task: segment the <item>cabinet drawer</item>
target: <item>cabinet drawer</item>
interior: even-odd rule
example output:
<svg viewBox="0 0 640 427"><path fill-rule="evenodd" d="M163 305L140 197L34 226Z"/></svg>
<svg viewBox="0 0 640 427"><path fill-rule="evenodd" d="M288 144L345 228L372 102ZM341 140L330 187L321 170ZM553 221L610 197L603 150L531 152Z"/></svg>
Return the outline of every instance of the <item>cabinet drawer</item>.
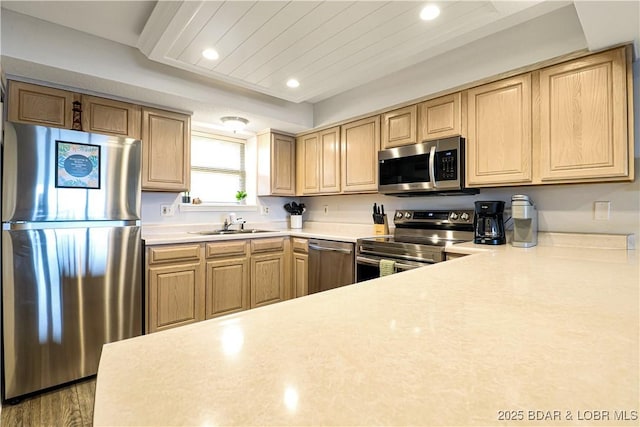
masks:
<svg viewBox="0 0 640 427"><path fill-rule="evenodd" d="M251 240L251 252L253 253L257 252L276 251L280 251L284 250L284 238L280 237L276 238L255 239Z"/></svg>
<svg viewBox="0 0 640 427"><path fill-rule="evenodd" d="M308 239L300 238L294 238L296 237L292 238L292 245L293 249L295 252L299 252L308 253Z"/></svg>
<svg viewBox="0 0 640 427"><path fill-rule="evenodd" d="M178 246L151 247L149 250L149 263L152 264L170 261L196 261L200 259L200 245L182 245Z"/></svg>
<svg viewBox="0 0 640 427"><path fill-rule="evenodd" d="M207 258L223 256L236 255L245 255L247 247L247 240L230 240L232 241L227 241L211 243L207 243L205 249L205 253Z"/></svg>

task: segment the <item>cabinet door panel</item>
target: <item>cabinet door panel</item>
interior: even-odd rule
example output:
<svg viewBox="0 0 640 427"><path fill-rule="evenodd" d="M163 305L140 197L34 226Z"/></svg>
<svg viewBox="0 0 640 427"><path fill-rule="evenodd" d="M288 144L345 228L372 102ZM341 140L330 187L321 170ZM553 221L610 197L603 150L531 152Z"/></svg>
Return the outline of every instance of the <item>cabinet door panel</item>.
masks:
<svg viewBox="0 0 640 427"><path fill-rule="evenodd" d="M421 142L425 140L441 138L458 135L462 135L461 92L426 101L418 105L418 141Z"/></svg>
<svg viewBox="0 0 640 427"><path fill-rule="evenodd" d="M251 308L262 306L282 301L286 299L285 288L286 284L285 271L285 262L283 253L275 253L277 254L256 255L251 257Z"/></svg>
<svg viewBox="0 0 640 427"><path fill-rule="evenodd" d="M159 110L144 108L143 113L143 124L142 135L143 147L142 186L143 190L170 191L185 191L189 189L190 173L190 116Z"/></svg>
<svg viewBox="0 0 640 427"><path fill-rule="evenodd" d="M626 71L625 52L623 48L541 70L540 75L540 90L541 108L540 127L541 131L540 170L542 181L571 180L586 178L626 177L629 173L629 158L627 134Z"/></svg>
<svg viewBox="0 0 640 427"><path fill-rule="evenodd" d="M226 259L207 262L206 273L206 319L249 309L249 263L247 257L240 258Z"/></svg>
<svg viewBox="0 0 640 427"><path fill-rule="evenodd" d="M384 149L406 145L415 144L417 141L416 135L417 131L417 104L406 107L383 114L382 133L382 149Z"/></svg>
<svg viewBox="0 0 640 427"><path fill-rule="evenodd" d="M302 190L303 194L317 194L320 190L319 178L320 172L319 141L318 134L313 134L304 136L301 139L303 154L302 158L303 164L303 170L302 174L303 180Z"/></svg>
<svg viewBox="0 0 640 427"><path fill-rule="evenodd" d="M271 157L271 176L272 194L277 195L295 195L295 141L293 137L286 136L277 134L273 134Z"/></svg>
<svg viewBox="0 0 640 427"><path fill-rule="evenodd" d="M319 135L321 164L320 173L320 185L319 189L321 193L336 193L340 191L340 127L336 127L323 131Z"/></svg>
<svg viewBox="0 0 640 427"><path fill-rule="evenodd" d="M295 294L294 297L299 297L304 296L308 294L308 254L298 253L293 253L293 286Z"/></svg>
<svg viewBox="0 0 640 427"><path fill-rule="evenodd" d="M141 114L141 110L139 106L123 102L96 97L84 95L82 97L82 126L84 131L98 133L109 134L140 139Z"/></svg>
<svg viewBox="0 0 640 427"><path fill-rule="evenodd" d="M377 192L378 180L378 165L377 156L380 145L380 123L379 116L344 124L341 131L341 175L342 192Z"/></svg>
<svg viewBox="0 0 640 427"><path fill-rule="evenodd" d="M200 263L196 264L171 265L159 267L149 267L149 332L154 332L199 321L204 318L203 290Z"/></svg>
<svg viewBox="0 0 640 427"><path fill-rule="evenodd" d="M45 126L57 127L70 129L72 124L72 105L74 98L74 93L58 89L14 81L9 81L8 120L14 122L28 123Z"/></svg>
<svg viewBox="0 0 640 427"><path fill-rule="evenodd" d="M485 186L505 184L530 183L532 178L531 95L531 75L527 74L474 88L468 91L468 113L467 164L467 181L469 186Z"/></svg>

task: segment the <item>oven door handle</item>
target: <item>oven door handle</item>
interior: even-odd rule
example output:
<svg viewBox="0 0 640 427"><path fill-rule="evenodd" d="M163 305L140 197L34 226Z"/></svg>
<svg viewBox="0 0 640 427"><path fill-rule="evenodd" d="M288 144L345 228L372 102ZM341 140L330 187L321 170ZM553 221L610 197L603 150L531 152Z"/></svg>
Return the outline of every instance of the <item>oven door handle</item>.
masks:
<svg viewBox="0 0 640 427"><path fill-rule="evenodd" d="M356 260L357 263L369 265L378 267L381 260L367 258L363 257L357 257ZM421 267L417 265L405 264L396 261L395 266L396 270L409 270ZM428 263L424 266L429 265Z"/></svg>
<svg viewBox="0 0 640 427"><path fill-rule="evenodd" d="M437 185L435 177L435 164L436 144L432 145L430 149L429 162L429 170L430 180L433 188L437 188Z"/></svg>

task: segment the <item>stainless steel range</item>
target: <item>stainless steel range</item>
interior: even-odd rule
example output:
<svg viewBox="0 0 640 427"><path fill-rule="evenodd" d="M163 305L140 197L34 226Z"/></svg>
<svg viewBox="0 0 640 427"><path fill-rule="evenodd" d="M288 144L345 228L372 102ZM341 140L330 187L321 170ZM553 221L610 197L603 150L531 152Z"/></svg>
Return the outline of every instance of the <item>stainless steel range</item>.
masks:
<svg viewBox="0 0 640 427"><path fill-rule="evenodd" d="M474 210L400 210L395 212L394 219L395 229L393 237L367 238L357 240L356 261L356 282L380 277L380 260L394 261L394 272L404 271L443 261L445 260L445 248L451 244L474 240Z"/></svg>

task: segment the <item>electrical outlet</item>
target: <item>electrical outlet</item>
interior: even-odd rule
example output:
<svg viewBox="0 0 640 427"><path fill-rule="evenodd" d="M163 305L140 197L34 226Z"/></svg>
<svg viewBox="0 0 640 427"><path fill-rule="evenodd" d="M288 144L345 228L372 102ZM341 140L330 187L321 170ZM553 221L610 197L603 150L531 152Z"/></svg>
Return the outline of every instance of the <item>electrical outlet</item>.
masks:
<svg viewBox="0 0 640 427"><path fill-rule="evenodd" d="M269 215L270 210L269 207L269 206L262 205L261 208L261 214L264 215Z"/></svg>
<svg viewBox="0 0 640 427"><path fill-rule="evenodd" d="M174 214L174 209L173 205L161 205L161 216L166 217L175 215Z"/></svg>
<svg viewBox="0 0 640 427"><path fill-rule="evenodd" d="M327 205L323 205L323 211L324 215L328 215L329 211L329 206Z"/></svg>
<svg viewBox="0 0 640 427"><path fill-rule="evenodd" d="M595 201L594 204L594 220L610 220L610 201Z"/></svg>

